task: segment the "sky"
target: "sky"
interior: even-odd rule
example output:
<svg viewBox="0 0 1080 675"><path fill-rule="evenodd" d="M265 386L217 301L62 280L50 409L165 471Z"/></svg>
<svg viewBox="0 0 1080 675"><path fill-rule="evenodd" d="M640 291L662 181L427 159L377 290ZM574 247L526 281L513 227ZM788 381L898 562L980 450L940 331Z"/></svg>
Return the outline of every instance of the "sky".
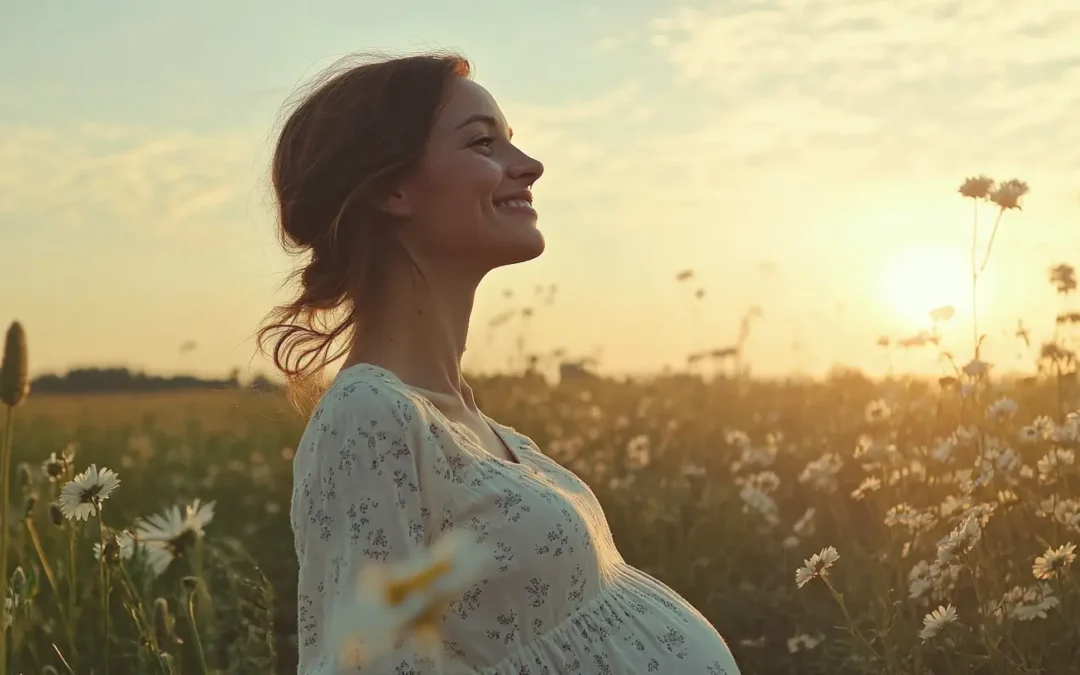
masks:
<svg viewBox="0 0 1080 675"><path fill-rule="evenodd" d="M877 373L888 366L936 373L940 367L932 350L890 354L875 346L878 337L916 334L937 305L954 304L958 313L944 329L945 345L962 358L971 354L970 269L973 205L956 194L964 177L981 173L1031 184L1022 209L1005 213L979 290L979 327L987 336L984 356L1005 369L1030 369L1033 355L1020 351L1012 332L1022 319L1036 342L1048 337L1062 302L1046 279L1049 265L1080 261L1080 5L1073 0L959 2L951 0L621 0L524 3L338 0L296 2L117 0L106 3L3 3L0 17L0 323L20 319L28 332L33 373L106 365L209 375L270 370L251 340L262 317L287 292L280 288L292 262L278 249L267 166L287 96L337 58L358 51L414 52L434 48L459 50L475 64L475 79L494 94L515 132L515 142L547 166L534 194L548 248L540 259L492 273L479 291L465 364L476 371L514 364L521 336L527 351L598 357L605 372L643 372L684 364L687 353L731 345L748 308L761 307L744 345L745 359L758 374L819 373L838 363ZM534 317L489 330L492 316L529 305ZM985 247L995 213L987 206L980 215L979 247ZM543 303L534 289L557 285L553 302ZM675 280L684 269L695 270L692 281Z"/></svg>

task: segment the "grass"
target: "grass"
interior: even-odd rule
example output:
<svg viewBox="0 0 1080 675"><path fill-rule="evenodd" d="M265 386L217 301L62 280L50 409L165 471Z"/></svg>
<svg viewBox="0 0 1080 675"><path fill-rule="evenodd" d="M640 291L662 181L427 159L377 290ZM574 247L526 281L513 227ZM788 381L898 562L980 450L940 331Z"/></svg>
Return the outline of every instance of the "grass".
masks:
<svg viewBox="0 0 1080 675"><path fill-rule="evenodd" d="M548 453L587 479L606 509L618 544L630 562L663 579L701 608L730 643L745 673L882 672L1070 672L1080 655L1077 578L1074 567L1047 581L1046 609L991 608L1015 587L1037 587L1032 564L1047 549L1080 539L1075 490L1080 478L1068 452L1052 465L1045 458L1055 448L1073 448L1080 439L1080 420L1043 429L1061 438L1020 443L1021 429L1041 411L1054 410L1054 389L1035 384L994 393L984 380L976 395L916 382L872 382L848 375L825 383L779 383L675 377L642 382L583 380L551 388L536 377L479 381L475 387L486 412L532 436ZM295 563L288 519L292 449L304 424L275 394L213 393L30 398L20 410L13 461L39 467L49 455L77 442L75 464L115 467L122 481L102 509L115 528L131 526L139 516L198 498L217 502L202 548L209 561L200 573L189 558L178 560L159 578L136 580L148 616L154 613L153 597L163 597L175 617L171 644L157 647L180 661L184 672L200 672L195 625L211 672L254 672L257 666L295 673ZM73 641L65 635L62 618L65 548L72 523L52 524L47 513L49 483L39 474L19 495L40 494L31 514L45 550L54 553L59 598L49 589L24 528L15 531L14 560L36 584L33 600L14 617L11 658L18 668L63 667L51 643L85 663L102 664L100 602L95 601L94 528L82 523L75 559L79 586ZM910 571L938 559L938 541L975 513L982 537L954 560L958 570L951 582L912 582ZM114 672L124 672L133 657L153 665L120 589L111 600ZM840 554L825 578L845 600L842 608L817 578L798 589L794 573L806 557L832 545ZM919 636L926 613L951 602L960 619L941 635L924 642ZM1027 415L989 420L984 410L1007 392ZM980 472L964 473L992 455L996 471L977 487ZM200 594L186 589L184 578L198 575L207 601L200 621ZM977 423L985 431L947 441L957 429ZM1053 518L1046 515L1048 499L1068 505ZM867 478L879 478L881 487L854 495ZM1017 459L1001 460L1004 447L1013 448ZM911 590L924 586L927 593L913 600ZM195 622L185 616L192 597Z"/></svg>

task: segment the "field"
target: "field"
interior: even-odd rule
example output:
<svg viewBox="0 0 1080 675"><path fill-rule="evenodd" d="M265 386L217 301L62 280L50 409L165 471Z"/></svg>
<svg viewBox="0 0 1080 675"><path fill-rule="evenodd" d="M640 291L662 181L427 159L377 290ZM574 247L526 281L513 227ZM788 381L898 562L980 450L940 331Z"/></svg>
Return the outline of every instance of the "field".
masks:
<svg viewBox="0 0 1080 675"><path fill-rule="evenodd" d="M485 412L533 437L546 452L587 479L604 506L626 560L666 581L700 608L726 637L744 673L1080 673L1080 578L1066 544L1080 540L1079 476L1073 455L1080 438L1080 417L1059 416L1058 389L1038 383L1000 384L972 367L955 382L870 381L856 374L839 374L822 383L675 376L639 382L581 378L552 387L539 378L500 378L474 382ZM51 524L47 505L58 486L41 475L44 460L75 443L74 471L97 462L118 472L121 483L103 504L104 521L113 528L129 527L140 516L197 499L217 502L203 540L156 579L137 577L116 585L116 565L110 602L113 672L161 672L231 672L295 672L295 564L289 526L290 460L304 423L276 394L229 392L30 397L17 411L13 462L29 464L18 472L23 492L12 500L18 513L22 496L37 493L28 528L17 528L14 559L25 571L34 596L17 604L12 625L14 672L66 672L52 643L69 659L94 664L103 658L99 571L90 548L99 535L95 517L77 527ZM69 612L67 575L71 542L77 547L78 606ZM58 590L50 588L25 533L38 532ZM795 580L806 559L831 545L840 558L819 557ZM167 600L172 625L162 620L159 596ZM140 624L155 635L152 646L140 635ZM923 618L941 605L940 620Z"/></svg>

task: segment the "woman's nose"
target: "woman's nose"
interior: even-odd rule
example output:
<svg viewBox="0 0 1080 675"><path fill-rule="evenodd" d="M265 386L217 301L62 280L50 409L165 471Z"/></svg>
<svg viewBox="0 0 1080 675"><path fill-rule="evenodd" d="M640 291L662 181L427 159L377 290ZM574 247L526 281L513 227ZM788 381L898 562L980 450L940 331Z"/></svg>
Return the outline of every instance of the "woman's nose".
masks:
<svg viewBox="0 0 1080 675"><path fill-rule="evenodd" d="M541 162L521 152L521 157L513 165L509 173L510 177L516 180L527 179L531 184L541 177L544 171L544 167Z"/></svg>

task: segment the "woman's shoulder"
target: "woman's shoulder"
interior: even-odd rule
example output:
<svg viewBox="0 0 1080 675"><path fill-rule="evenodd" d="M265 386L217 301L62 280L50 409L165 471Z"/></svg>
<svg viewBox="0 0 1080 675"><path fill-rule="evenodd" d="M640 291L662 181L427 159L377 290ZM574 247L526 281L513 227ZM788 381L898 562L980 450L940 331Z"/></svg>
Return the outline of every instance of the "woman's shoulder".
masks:
<svg viewBox="0 0 1080 675"><path fill-rule="evenodd" d="M336 430L343 426L384 432L396 428L403 432L427 429L431 423L430 417L417 402L409 389L389 372L377 367L362 364L342 370L323 394L311 415L308 426L312 430Z"/></svg>

